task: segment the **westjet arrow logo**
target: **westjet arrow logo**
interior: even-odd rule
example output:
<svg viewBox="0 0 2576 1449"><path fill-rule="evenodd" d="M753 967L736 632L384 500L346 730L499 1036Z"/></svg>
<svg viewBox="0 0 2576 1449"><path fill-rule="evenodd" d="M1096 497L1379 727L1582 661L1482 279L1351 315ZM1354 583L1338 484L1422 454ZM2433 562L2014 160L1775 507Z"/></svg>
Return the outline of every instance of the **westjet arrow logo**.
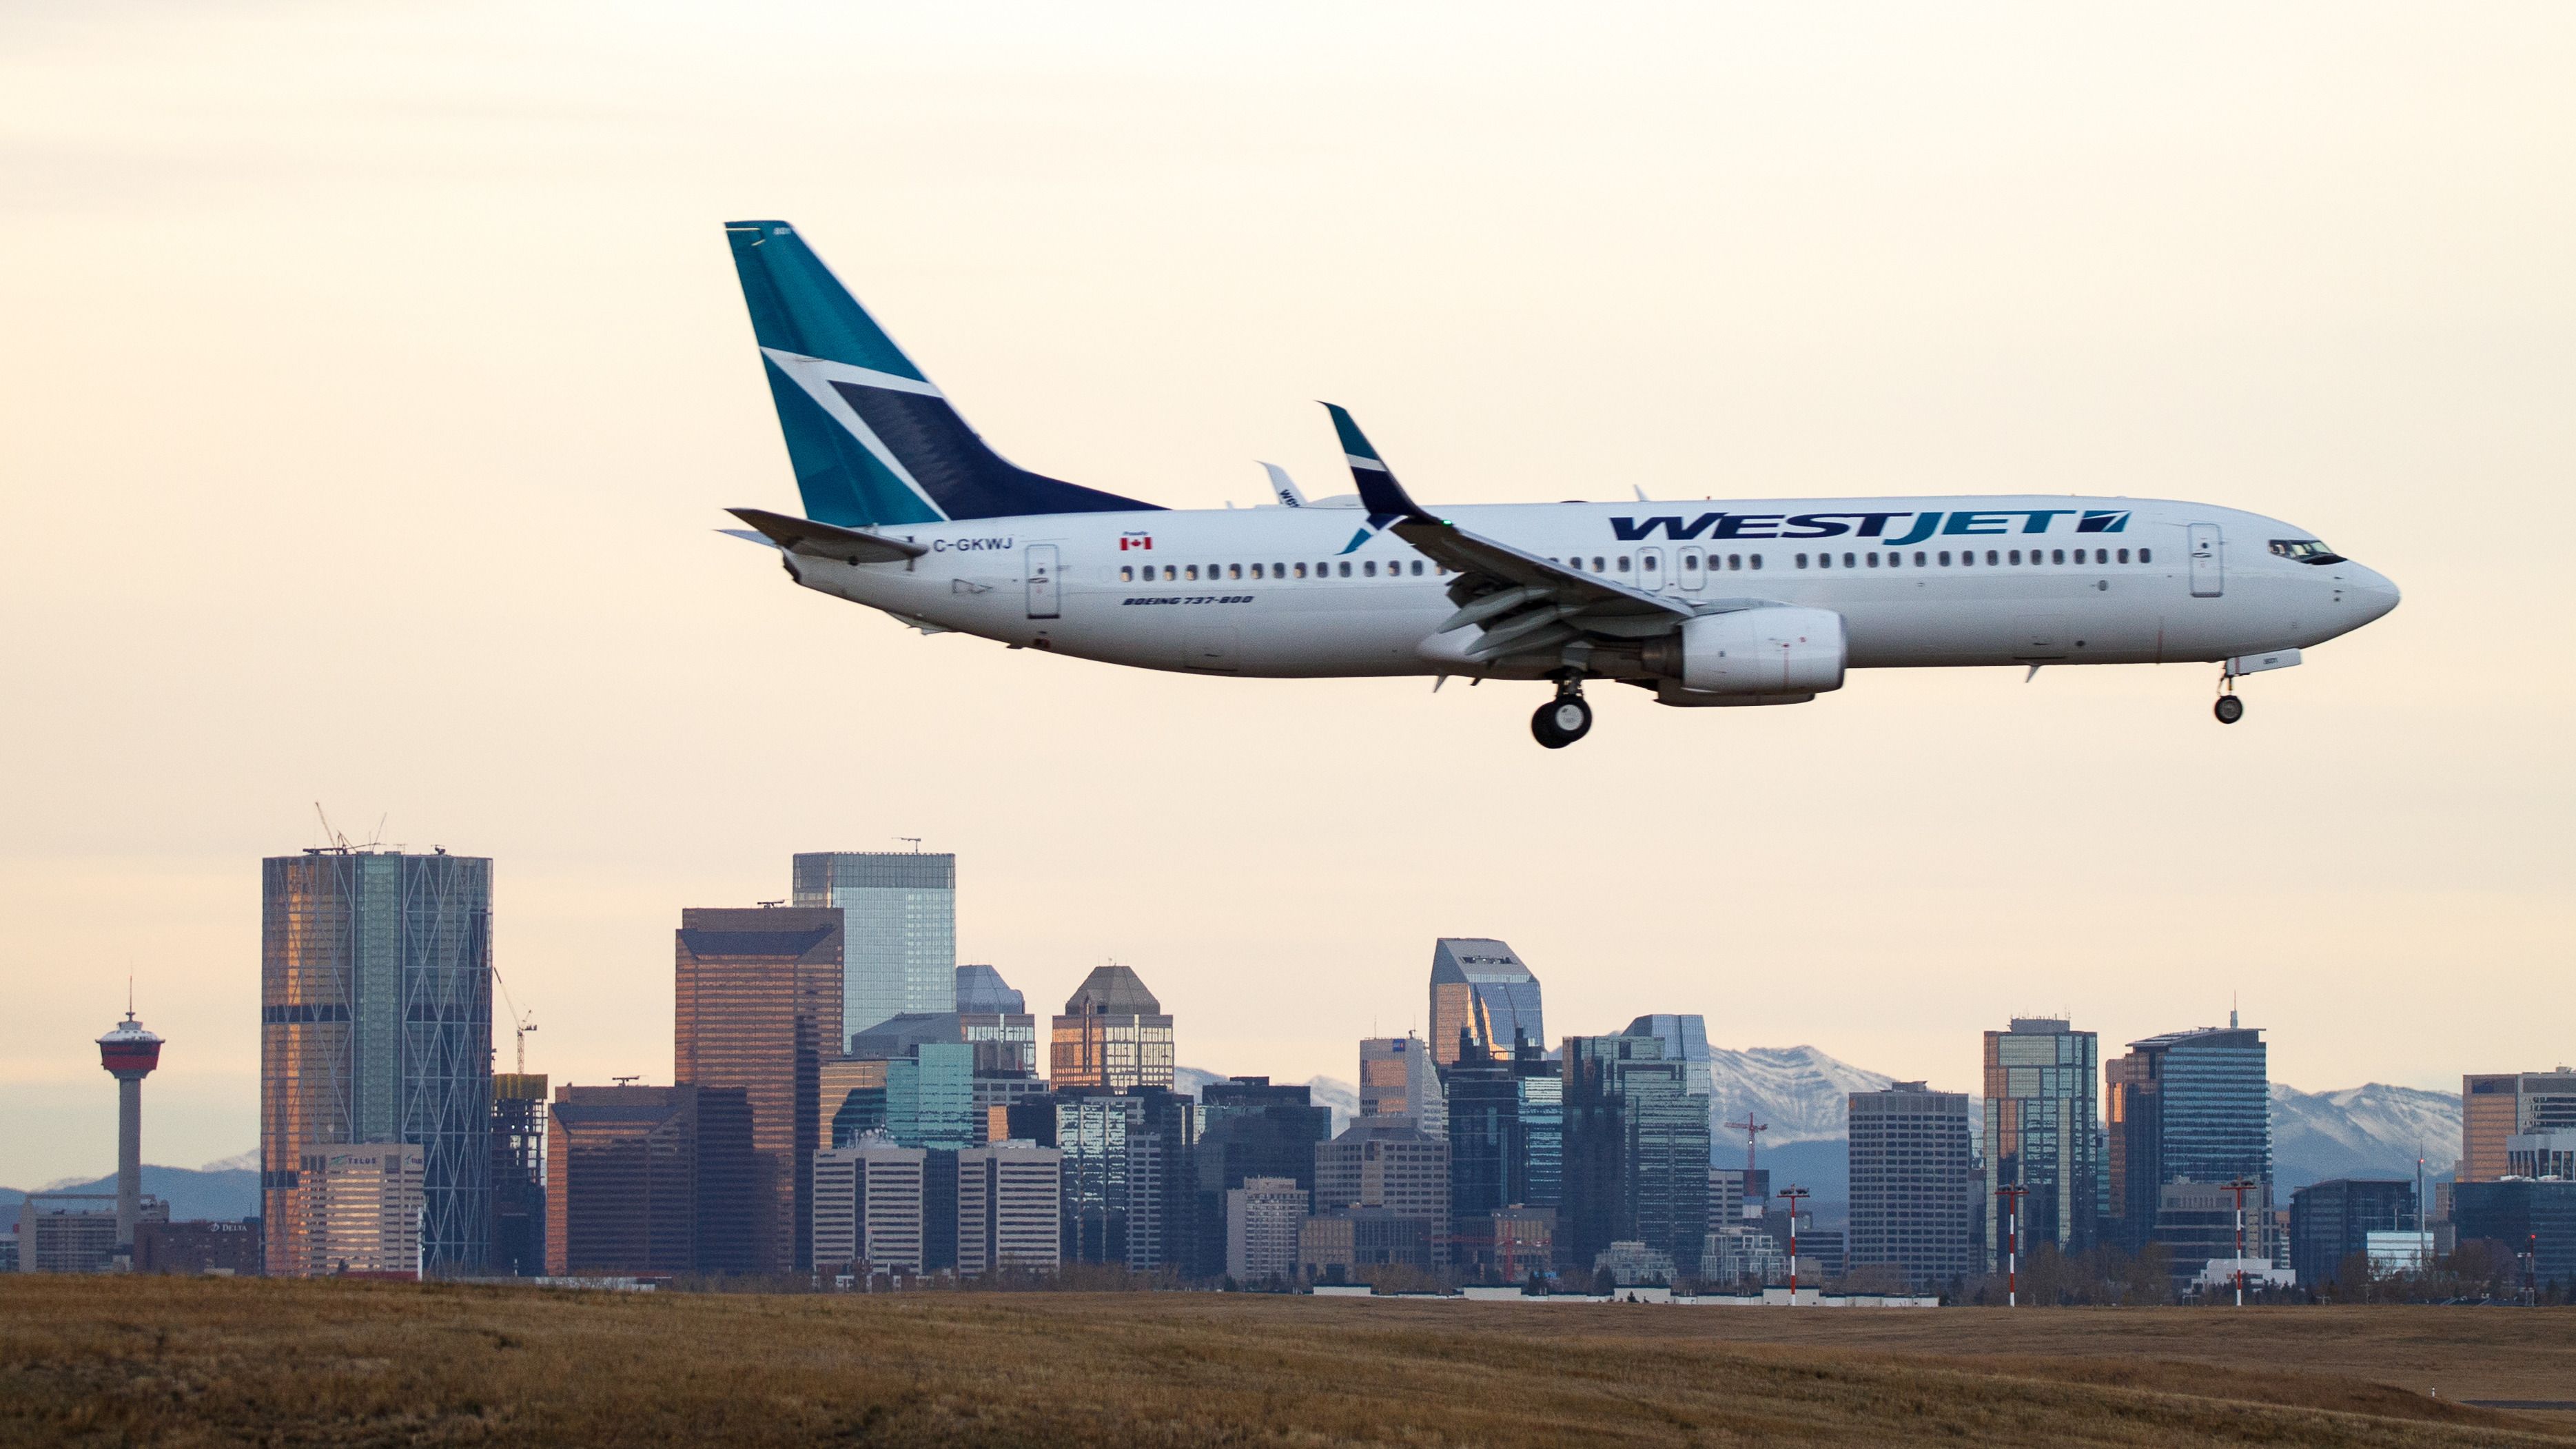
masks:
<svg viewBox="0 0 2576 1449"><path fill-rule="evenodd" d="M1676 541L1707 539L1812 539L1842 536L1881 539L1891 546L1911 545L1935 537L2049 533L2058 518L2073 518L2076 533L2114 533L2126 531L2130 510L2020 509L2013 510L1911 511L1817 513L1792 515L1708 512L1688 520L1676 515L1646 517L1614 516L1609 520L1619 541L1641 541L1659 536Z"/></svg>

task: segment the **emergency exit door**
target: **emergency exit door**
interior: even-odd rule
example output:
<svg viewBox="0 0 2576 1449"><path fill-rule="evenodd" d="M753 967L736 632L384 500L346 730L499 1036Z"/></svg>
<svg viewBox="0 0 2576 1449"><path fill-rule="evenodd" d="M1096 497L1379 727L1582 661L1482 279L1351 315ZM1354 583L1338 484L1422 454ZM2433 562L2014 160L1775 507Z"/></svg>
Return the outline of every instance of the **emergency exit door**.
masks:
<svg viewBox="0 0 2576 1449"><path fill-rule="evenodd" d="M2219 525L2195 522L2188 526L2190 592L2195 597L2220 597L2223 593L2223 539Z"/></svg>
<svg viewBox="0 0 2576 1449"><path fill-rule="evenodd" d="M1025 549L1027 617L1031 619L1051 619L1059 617L1059 551L1056 545L1030 545Z"/></svg>

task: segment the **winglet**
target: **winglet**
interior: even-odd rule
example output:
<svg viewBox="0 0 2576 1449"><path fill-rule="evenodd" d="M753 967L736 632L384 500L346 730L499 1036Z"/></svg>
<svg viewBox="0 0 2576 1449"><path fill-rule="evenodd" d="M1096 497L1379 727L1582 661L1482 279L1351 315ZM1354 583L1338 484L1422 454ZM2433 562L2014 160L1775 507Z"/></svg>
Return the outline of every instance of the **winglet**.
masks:
<svg viewBox="0 0 2576 1449"><path fill-rule="evenodd" d="M1272 492L1281 506L1291 508L1305 508L1307 504L1304 495L1285 470L1278 465L1264 462L1262 466L1268 474Z"/></svg>
<svg viewBox="0 0 2576 1449"><path fill-rule="evenodd" d="M1430 523L1438 522L1410 498L1344 407L1326 402L1364 505L1374 521L1383 518Z"/></svg>

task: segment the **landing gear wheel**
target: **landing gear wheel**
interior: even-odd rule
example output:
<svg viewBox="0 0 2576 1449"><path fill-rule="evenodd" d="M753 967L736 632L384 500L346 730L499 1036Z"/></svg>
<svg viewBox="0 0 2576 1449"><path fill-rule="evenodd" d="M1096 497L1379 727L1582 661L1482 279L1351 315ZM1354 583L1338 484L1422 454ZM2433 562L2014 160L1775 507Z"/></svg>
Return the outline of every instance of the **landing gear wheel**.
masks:
<svg viewBox="0 0 2576 1449"><path fill-rule="evenodd" d="M2232 724L2237 722L2244 716L2245 706L2241 697L2233 694L2226 694L2218 697L2214 705L2214 715L2221 724Z"/></svg>
<svg viewBox="0 0 2576 1449"><path fill-rule="evenodd" d="M1592 726L1592 710L1579 694L1567 693L1544 705L1532 717L1532 732L1538 743L1549 749L1560 749L1584 737Z"/></svg>

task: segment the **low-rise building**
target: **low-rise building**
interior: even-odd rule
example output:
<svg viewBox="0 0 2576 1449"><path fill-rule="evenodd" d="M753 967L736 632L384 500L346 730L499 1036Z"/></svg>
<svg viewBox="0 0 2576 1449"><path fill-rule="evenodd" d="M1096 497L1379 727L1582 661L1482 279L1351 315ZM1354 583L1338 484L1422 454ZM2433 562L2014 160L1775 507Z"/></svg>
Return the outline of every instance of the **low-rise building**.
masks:
<svg viewBox="0 0 2576 1449"><path fill-rule="evenodd" d="M263 1272L264 1225L256 1218L244 1221L144 1221L137 1225L133 1266L134 1272L183 1275L260 1276Z"/></svg>
<svg viewBox="0 0 2576 1449"><path fill-rule="evenodd" d="M1593 1267L1596 1274L1606 1272L1618 1286L1671 1286L1677 1269L1672 1255L1650 1248L1642 1241L1614 1241L1607 1249L1595 1255Z"/></svg>
<svg viewBox="0 0 2576 1449"><path fill-rule="evenodd" d="M117 1253L117 1194L112 1193L32 1192L21 1203L18 1225L18 1271L34 1273L100 1273L114 1270ZM156 1198L143 1198L138 1233L144 1222L167 1221L167 1205Z"/></svg>
<svg viewBox="0 0 2576 1449"><path fill-rule="evenodd" d="M1373 1267L1406 1266L1428 1272L1432 1265L1433 1220L1380 1207L1346 1207L1307 1218L1300 1228L1298 1256L1299 1276L1310 1281L1337 1283L1356 1281Z"/></svg>

